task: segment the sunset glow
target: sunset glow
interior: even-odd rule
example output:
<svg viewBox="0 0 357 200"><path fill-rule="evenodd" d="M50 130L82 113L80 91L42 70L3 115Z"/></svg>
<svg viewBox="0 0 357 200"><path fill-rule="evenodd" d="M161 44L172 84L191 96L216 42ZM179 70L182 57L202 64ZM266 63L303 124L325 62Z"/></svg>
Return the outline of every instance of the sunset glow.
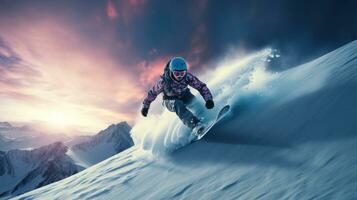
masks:
<svg viewBox="0 0 357 200"><path fill-rule="evenodd" d="M111 45L116 38L108 38L112 31L110 27L104 28L97 39L93 41L90 35L82 32L74 23L61 17L50 16L29 24L20 16L13 19L0 19L1 28L0 33L0 59L0 102L8 106L0 106L0 121L39 121L47 124L54 129L63 129L76 126L87 131L95 132L110 124L125 120L131 123L136 114L136 108L140 103L144 89L135 75L125 62L121 62L118 56L125 45L115 46ZM37 19L36 13L32 13L29 18Z"/></svg>
<svg viewBox="0 0 357 200"><path fill-rule="evenodd" d="M136 0L72 1L2 1L0 8L0 121L19 122L39 122L46 123L55 129L73 127L94 133L113 123L125 121L132 125L136 119L147 91L163 72L164 66L172 56L183 56L188 62L189 70L198 76L217 68L217 63L233 50L238 48L245 52L255 52L273 44L285 51L280 60L301 60L302 55L317 55L331 45L331 50L351 39L344 31L336 35L335 30L344 30L345 23L336 23L334 27L328 25L321 27L328 20L324 17L334 17L334 15L313 17L318 21L307 25L307 29L299 31L300 24L305 24L304 17L284 18L285 10L281 9L272 15L263 2L244 4L235 1L230 5L215 1L200 0L171 2L163 1ZM333 37L337 40L332 44L325 40ZM261 13L273 17L262 20ZM322 33L332 33L323 37L315 37ZM298 45L290 45L291 41L296 41ZM281 6L289 6L288 1ZM266 32L260 30L277 30ZM320 23L321 29L316 28Z"/></svg>
<svg viewBox="0 0 357 200"><path fill-rule="evenodd" d="M48 122L54 126L65 127L74 123L72 121L70 118L72 117L69 115L64 113L64 112L59 111L55 111L50 113L49 114Z"/></svg>

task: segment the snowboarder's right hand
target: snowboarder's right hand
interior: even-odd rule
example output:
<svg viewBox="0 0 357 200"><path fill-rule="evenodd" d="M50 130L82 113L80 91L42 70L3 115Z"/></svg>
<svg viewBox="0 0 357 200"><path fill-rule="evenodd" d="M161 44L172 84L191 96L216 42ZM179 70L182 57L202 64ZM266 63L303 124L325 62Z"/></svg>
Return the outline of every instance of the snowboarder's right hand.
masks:
<svg viewBox="0 0 357 200"><path fill-rule="evenodd" d="M205 105L207 109L212 109L214 107L214 103L213 100L207 100Z"/></svg>
<svg viewBox="0 0 357 200"><path fill-rule="evenodd" d="M144 106L141 110L141 114L145 117L147 116L149 108L145 107Z"/></svg>

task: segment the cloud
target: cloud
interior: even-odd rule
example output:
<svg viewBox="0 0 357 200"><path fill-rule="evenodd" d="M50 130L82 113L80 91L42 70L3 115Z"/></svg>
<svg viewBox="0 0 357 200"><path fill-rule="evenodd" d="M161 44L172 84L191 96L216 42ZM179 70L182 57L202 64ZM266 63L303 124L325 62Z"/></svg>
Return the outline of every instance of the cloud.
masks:
<svg viewBox="0 0 357 200"><path fill-rule="evenodd" d="M131 22L133 18L139 14L144 6L147 2L147 0L129 0L127 1L120 1L120 10L125 24L127 25Z"/></svg>
<svg viewBox="0 0 357 200"><path fill-rule="evenodd" d="M188 60L190 61L190 65L195 67L196 68L202 68L202 65L206 62L202 59L205 59L208 52L208 42L206 34L207 29L205 24L201 23L202 24L198 25L195 31L192 36L190 43L190 47L187 54L188 54Z"/></svg>
<svg viewBox="0 0 357 200"><path fill-rule="evenodd" d="M111 0L110 0L107 2L106 9L106 13L109 19L114 20L118 18L118 13L115 5L113 1Z"/></svg>
<svg viewBox="0 0 357 200"><path fill-rule="evenodd" d="M161 57L151 61L144 60L138 63L137 66L140 70L140 82L145 88L149 88L150 87L159 79L160 75L162 75L165 67L167 63L171 58L170 56L164 56L166 57Z"/></svg>
<svg viewBox="0 0 357 200"><path fill-rule="evenodd" d="M8 49L3 46L0 46L0 59L2 60L4 58L9 58L13 55L12 54Z"/></svg>
<svg viewBox="0 0 357 200"><path fill-rule="evenodd" d="M8 91L9 90L14 90L20 88L25 88L31 85L38 84L41 77L40 73L23 60L8 46L7 46L0 36L0 83L2 86L2 92L6 87Z"/></svg>
<svg viewBox="0 0 357 200"><path fill-rule="evenodd" d="M88 35L84 35L70 24L56 19L47 19L29 24L24 22L14 21L8 27L4 22L6 29L0 30L0 36L7 46L1 44L0 89L0 95L8 100L12 100L14 105L18 106L15 102L27 102L27 106L22 106L23 108L34 112L33 119L43 121L46 116L45 111L52 112L51 110L60 108L68 113L85 119L87 115L91 115L91 122L87 120L76 119L73 123L89 123L87 124L77 124L82 126L103 127L108 124L123 120L131 121L134 117L136 110L133 109L133 104L139 104L143 93L142 88L132 73L131 69L119 62L118 57L103 46L103 41L92 41ZM12 106L6 108L2 107L0 111L11 113ZM44 111L40 113L33 111L32 106ZM48 109L43 109L43 105L47 105Z"/></svg>
<svg viewBox="0 0 357 200"><path fill-rule="evenodd" d="M138 0L118 1L114 2L113 0L109 0L106 4L106 13L107 17L111 20L115 20L119 18L120 15L120 18L124 24L129 25L134 16L138 15L141 9L147 1L145 0Z"/></svg>

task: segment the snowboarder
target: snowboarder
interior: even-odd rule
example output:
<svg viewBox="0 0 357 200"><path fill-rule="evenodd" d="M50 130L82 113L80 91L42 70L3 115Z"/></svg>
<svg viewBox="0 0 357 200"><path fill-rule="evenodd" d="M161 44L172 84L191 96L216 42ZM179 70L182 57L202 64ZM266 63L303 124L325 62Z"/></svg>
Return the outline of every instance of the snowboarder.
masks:
<svg viewBox="0 0 357 200"><path fill-rule="evenodd" d="M200 121L187 107L188 103L189 105L195 97L190 91L188 85L198 90L204 99L206 103L205 105L207 109L212 109L214 106L213 98L211 93L206 84L202 82L196 77L187 71L187 64L185 60L181 57L173 57L167 64L164 70L164 73L157 82L148 93L147 97L144 99L141 114L145 117L147 116L148 112L151 102L155 100L158 94L163 93L163 103L169 111L177 113L177 115L185 125L192 129L192 130L197 136L204 128Z"/></svg>

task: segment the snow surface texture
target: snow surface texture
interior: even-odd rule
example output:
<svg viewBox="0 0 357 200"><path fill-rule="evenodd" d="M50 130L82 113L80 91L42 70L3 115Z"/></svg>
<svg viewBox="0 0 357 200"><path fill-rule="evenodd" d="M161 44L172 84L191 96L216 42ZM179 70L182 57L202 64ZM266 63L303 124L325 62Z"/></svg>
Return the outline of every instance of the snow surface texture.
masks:
<svg viewBox="0 0 357 200"><path fill-rule="evenodd" d="M204 77L214 94L217 109L228 102L232 107L231 116L220 123L202 140L162 156L156 156L162 152L169 152L187 143L184 136L187 132L173 114L165 111L162 115L151 116L147 119L139 120L133 131L137 141L137 145L123 152L66 179L22 195L13 199L237 199L357 199L357 175L355 168L357 161L357 125L356 121L357 109L357 40L332 52L313 61L278 74L270 74L264 70L264 60L269 59L270 51L265 51L243 58L229 57L219 64L215 76L208 74ZM215 111L206 111L210 118Z"/></svg>

